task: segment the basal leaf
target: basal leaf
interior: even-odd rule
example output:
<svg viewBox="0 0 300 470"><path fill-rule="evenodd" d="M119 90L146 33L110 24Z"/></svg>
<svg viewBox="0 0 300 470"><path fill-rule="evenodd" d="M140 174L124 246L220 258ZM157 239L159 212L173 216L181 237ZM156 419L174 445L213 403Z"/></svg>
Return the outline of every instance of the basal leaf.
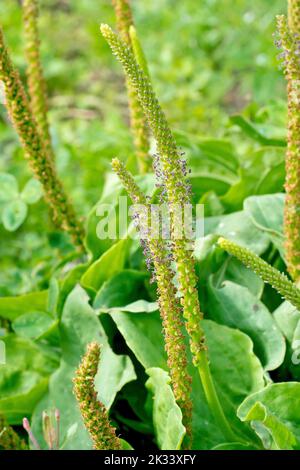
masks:
<svg viewBox="0 0 300 470"><path fill-rule="evenodd" d="M0 297L0 317L7 319L11 321L24 314L33 311L46 311L47 307L47 300L48 292L45 290L13 297Z"/></svg>
<svg viewBox="0 0 300 470"><path fill-rule="evenodd" d="M240 426L236 413L237 408L244 398L254 391L260 390L264 385L263 370L252 350L252 343L248 336L238 331L207 320L203 322L207 338L212 372L224 409L237 435L242 436L242 440L248 442L257 448L259 442L254 436L252 431L247 427ZM166 357L162 335L162 327L158 313L137 314L118 312L111 315L119 330L123 335L128 346L134 353L145 369L156 367L167 371ZM209 449L224 442L224 437L217 427L206 402L197 370L191 365L191 372L193 379L194 422L193 427L195 449Z"/></svg>
<svg viewBox="0 0 300 470"><path fill-rule="evenodd" d="M170 378L168 374L165 370L158 368L151 368L146 370L147 375L150 377L146 383L146 387L153 393L153 420L156 438L158 445L161 450L179 450L185 434L185 428L182 423L182 414L180 409L176 403L170 384Z"/></svg>
<svg viewBox="0 0 300 470"><path fill-rule="evenodd" d="M217 286L214 282L214 277L211 276L209 286L209 299L208 301L210 318L222 324L232 327L237 328L247 334L252 340L254 344L254 350L256 354L260 359L266 370L272 370L278 368L283 362L285 354L285 341L272 316L268 310L262 302L253 296L249 289L229 281L225 281Z"/></svg>
<svg viewBox="0 0 300 470"><path fill-rule="evenodd" d="M299 449L300 445L300 383L294 382L289 382L285 383L278 383L269 385L264 389L249 396L245 400L240 406L238 410L238 415L241 420L253 422L255 428L255 423L259 422L262 427L267 431L271 438L270 447L274 449L284 449L288 450L294 448Z"/></svg>
<svg viewBox="0 0 300 470"><path fill-rule="evenodd" d="M144 286L145 279L149 277L147 273L134 270L123 270L104 283L98 292L94 301L93 305L95 309L106 309L116 307L124 306L135 301L143 297L143 290L146 297L146 290Z"/></svg>
<svg viewBox="0 0 300 470"><path fill-rule="evenodd" d="M119 272L123 270L127 254L127 250L130 242L130 240L126 239L122 239L118 241L110 248L96 261L91 265L83 275L81 279L81 285L90 291L95 293L99 290L103 283Z"/></svg>

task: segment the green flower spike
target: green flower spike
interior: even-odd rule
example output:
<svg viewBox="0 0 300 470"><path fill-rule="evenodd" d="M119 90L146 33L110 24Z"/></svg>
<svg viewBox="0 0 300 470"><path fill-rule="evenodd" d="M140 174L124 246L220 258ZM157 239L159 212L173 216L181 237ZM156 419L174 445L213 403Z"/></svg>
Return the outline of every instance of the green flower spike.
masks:
<svg viewBox="0 0 300 470"><path fill-rule="evenodd" d="M26 444L13 429L11 426L9 426L5 419L1 416L0 417L0 449L7 450L28 450L28 446Z"/></svg>
<svg viewBox="0 0 300 470"><path fill-rule="evenodd" d="M193 363L198 370L206 396L209 405L217 423L227 439L236 439L225 416L215 389L210 370L204 332L201 323L203 316L200 310L197 287L197 278L195 272L194 262L191 250L187 249L187 241L183 237L179 239L175 236L176 230L175 212L178 207L183 208L183 204L189 204L190 200L189 189L185 183L186 172L184 162L180 159L181 155L177 148L176 142L163 112L154 93L149 80L137 63L131 50L112 30L108 25L101 25L101 31L111 48L114 54L123 66L127 78L136 91L138 97L156 141L159 155L159 164L163 179L164 189L166 190L170 213L172 221L171 220L172 251L177 267L179 285L186 328L190 338L190 347L193 358Z"/></svg>
<svg viewBox="0 0 300 470"><path fill-rule="evenodd" d="M223 238L219 238L218 243L225 251L234 256L245 265L261 277L263 281L271 285L275 289L287 300L292 304L300 311L300 291L293 282L288 279L286 275L282 273L255 254L246 248L240 246L231 241Z"/></svg>
<svg viewBox="0 0 300 470"><path fill-rule="evenodd" d="M285 250L288 270L292 278L296 281L300 280L300 239L299 235L300 231L300 82L299 43L299 21L300 1L292 1L289 5L290 9L289 14L289 23L293 29L289 29L287 19L283 16L278 16L277 21L279 36L280 40L276 43L282 49L283 65L285 75L287 80L288 102L288 137L286 159L286 175L285 186L286 194L284 216Z"/></svg>
<svg viewBox="0 0 300 470"><path fill-rule="evenodd" d="M18 71L14 68L5 45L2 31L0 28L0 80L4 85L5 97L7 104L7 109L11 119L16 129L20 140L25 151L25 155L35 176L41 183L43 187L45 198L52 210L54 218L64 230L68 232L71 236L75 245L81 250L83 250L83 241L84 231L80 221L77 218L73 207L69 201L62 184L57 175L52 160L50 160L42 139L37 129L37 125L32 115L27 97L20 79Z"/></svg>
<svg viewBox="0 0 300 470"><path fill-rule="evenodd" d="M176 289L173 282L174 274L170 266L170 262L167 255L167 251L162 240L151 238L151 234L148 234L147 243L154 269L158 292L159 306L163 327L165 347L167 354L172 386L175 398L182 412L183 418L183 423L186 428L188 440L187 445L191 442L192 403L190 398L191 392L191 378L188 373L187 368L187 354L184 337L182 332L183 326L181 318L181 310L178 298L176 296ZM133 177L116 157L112 162L112 167L114 171L119 177L123 184L131 200L136 204L146 206L150 212L147 200L145 196L135 182Z"/></svg>
<svg viewBox="0 0 300 470"><path fill-rule="evenodd" d="M93 441L95 450L121 450L121 441L116 435L115 430L110 423L107 411L104 405L97 400L97 394L95 390L94 381L98 368L100 353L100 346L96 343L90 343L74 378L74 393L78 402L84 423Z"/></svg>
<svg viewBox="0 0 300 470"><path fill-rule="evenodd" d="M150 148L148 127L140 104L137 98L135 90L126 78L126 84L127 88L130 113L131 127L135 145L138 165L141 173L145 173L149 171L151 167L151 159L149 153ZM130 34L130 28L133 24L133 19L129 0L112 0L115 11L117 23L117 27L120 34L125 43L130 47L133 46Z"/></svg>
<svg viewBox="0 0 300 470"><path fill-rule="evenodd" d="M24 22L25 44L25 51L28 65L27 72L27 76L30 99L31 110L37 124L39 133L50 158L54 160L54 155L52 147L47 114L48 110L46 84L43 73L40 57L40 44L38 26L38 0L23 0L23 14Z"/></svg>
<svg viewBox="0 0 300 470"><path fill-rule="evenodd" d="M300 34L300 0L288 0L288 21L290 30L295 34Z"/></svg>

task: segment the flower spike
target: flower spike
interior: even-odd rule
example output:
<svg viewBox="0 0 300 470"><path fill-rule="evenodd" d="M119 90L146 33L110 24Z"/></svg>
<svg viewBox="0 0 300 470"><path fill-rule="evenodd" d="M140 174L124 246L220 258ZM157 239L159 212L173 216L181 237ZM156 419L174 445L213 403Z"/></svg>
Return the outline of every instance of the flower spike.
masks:
<svg viewBox="0 0 300 470"><path fill-rule="evenodd" d="M288 0L288 19L289 27L292 33L296 34L300 34L300 0Z"/></svg>
<svg viewBox="0 0 300 470"><path fill-rule="evenodd" d="M49 158L54 160L54 155L52 147L47 114L48 112L47 95L46 84L43 73L40 56L40 44L38 26L38 17L39 11L38 4L38 0L22 0L25 39L25 52L28 65L27 72L27 76L30 99L30 104L32 113L35 118L38 128L39 133L42 139L49 156Z"/></svg>
<svg viewBox="0 0 300 470"><path fill-rule="evenodd" d="M41 137L37 129L38 127L32 115L29 103L18 72L13 65L7 50L1 28L0 29L0 79L3 83L8 112L13 123L16 129L20 140L25 151L25 155L34 174L43 186L45 198L52 210L55 220L58 221L60 226L70 234L75 245L81 250L83 250L83 237L84 231L80 221L77 218L72 205L69 201L62 184L56 173L53 163L50 159Z"/></svg>
<svg viewBox="0 0 300 470"><path fill-rule="evenodd" d="M97 394L94 385L94 381L98 368L100 356L100 346L96 343L90 343L79 367L75 375L74 381L74 393L78 402L84 423L93 441L95 450L121 450L121 441L116 435L116 430L112 426L109 421L107 410L103 404L97 400Z"/></svg>
<svg viewBox="0 0 300 470"><path fill-rule="evenodd" d="M162 240L153 238L148 234L147 241L147 245L154 268L154 272L157 284L159 304L159 308L163 326L164 339L173 390L175 398L182 412L183 418L183 423L186 429L188 439L191 440L192 405L191 399L191 378L187 370L187 353L184 338L182 331L183 327L183 323L181 319L181 309L179 300L176 296L176 289L173 282L174 274L171 268L169 259L166 247ZM145 196L135 182L133 177L121 161L116 158L112 160L112 166L114 171L119 177L130 198L135 204L150 207Z"/></svg>
<svg viewBox="0 0 300 470"><path fill-rule="evenodd" d="M226 418L217 394L210 371L205 336L201 321L203 317L200 308L197 287L197 280L192 252L187 246L189 241L184 237L176 238L176 227L178 223L176 219L176 208L183 208L184 204L190 204L190 186L185 182L186 170L185 163L181 159L181 154L177 148L175 139L170 129L166 118L155 95L149 80L137 63L132 51L108 25L101 25L102 34L110 46L113 53L122 64L127 78L135 89L141 105L147 118L149 126L156 140L159 157L160 170L162 174L163 183L167 198L171 219L172 254L176 263L179 283L180 301L182 305L186 329L189 335L191 351L194 365L198 370L209 406L226 438L231 440L236 439Z"/></svg>
<svg viewBox="0 0 300 470"><path fill-rule="evenodd" d="M138 166L141 173L145 173L151 169L151 159L149 153L150 148L148 127L140 104L137 98L135 90L126 78L126 84L128 95L130 114L131 126L137 157ZM117 23L117 27L120 34L125 43L130 47L133 47L132 41L130 33L130 28L133 24L133 18L129 0L112 0L112 2L115 12Z"/></svg>
<svg viewBox="0 0 300 470"><path fill-rule="evenodd" d="M240 246L233 242L223 238L219 238L218 243L225 251L234 256L246 266L256 273L257 275L261 277L263 281L271 285L275 289L287 300L292 304L300 311L300 291L293 282L290 281L284 273L282 273L255 254L246 248Z"/></svg>
<svg viewBox="0 0 300 470"><path fill-rule="evenodd" d="M295 13L300 11L299 2L293 0L290 4L289 22L294 29L289 29L286 17L282 15L277 17L277 27L279 35L279 40L277 44L283 51L281 55L283 58L283 68L287 81L288 103L288 135L286 159L286 176L285 185L286 195L284 213L285 250L288 270L292 278L296 281L300 280L300 240L299 236L300 230L300 63L299 59L300 47L299 36L300 32L299 25L299 18Z"/></svg>

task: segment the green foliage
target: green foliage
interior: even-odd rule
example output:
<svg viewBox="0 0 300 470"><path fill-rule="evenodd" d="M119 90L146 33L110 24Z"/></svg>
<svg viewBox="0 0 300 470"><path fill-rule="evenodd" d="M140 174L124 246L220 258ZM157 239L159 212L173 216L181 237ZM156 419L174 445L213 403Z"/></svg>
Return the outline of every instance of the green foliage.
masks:
<svg viewBox="0 0 300 470"><path fill-rule="evenodd" d="M182 423L182 416L181 411L176 402L170 386L170 378L164 370L157 368L151 368L146 370L147 375L150 377L146 383L146 387L153 393L153 422L158 445L161 450L180 450L185 433L185 429Z"/></svg>
<svg viewBox="0 0 300 470"><path fill-rule="evenodd" d="M299 401L299 383L291 382L289 383L280 383L268 385L265 389L250 396L243 402L238 411L239 417L244 421L252 421L254 429L264 443L265 447L271 449L281 449L286 450L299 449L299 409L298 405Z"/></svg>

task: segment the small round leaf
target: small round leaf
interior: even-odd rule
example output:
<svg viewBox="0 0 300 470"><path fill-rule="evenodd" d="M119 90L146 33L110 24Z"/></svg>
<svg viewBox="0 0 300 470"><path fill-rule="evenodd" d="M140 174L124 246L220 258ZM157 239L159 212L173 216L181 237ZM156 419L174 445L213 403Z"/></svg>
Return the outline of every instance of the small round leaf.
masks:
<svg viewBox="0 0 300 470"><path fill-rule="evenodd" d="M25 219L27 214L27 206L22 200L18 199L6 205L3 211L2 216L2 222L6 230L12 232L18 229Z"/></svg>
<svg viewBox="0 0 300 470"><path fill-rule="evenodd" d="M23 190L21 194L21 197L24 202L28 204L33 204L39 201L39 200L42 196L42 187L41 183L37 180L33 178L28 181Z"/></svg>

